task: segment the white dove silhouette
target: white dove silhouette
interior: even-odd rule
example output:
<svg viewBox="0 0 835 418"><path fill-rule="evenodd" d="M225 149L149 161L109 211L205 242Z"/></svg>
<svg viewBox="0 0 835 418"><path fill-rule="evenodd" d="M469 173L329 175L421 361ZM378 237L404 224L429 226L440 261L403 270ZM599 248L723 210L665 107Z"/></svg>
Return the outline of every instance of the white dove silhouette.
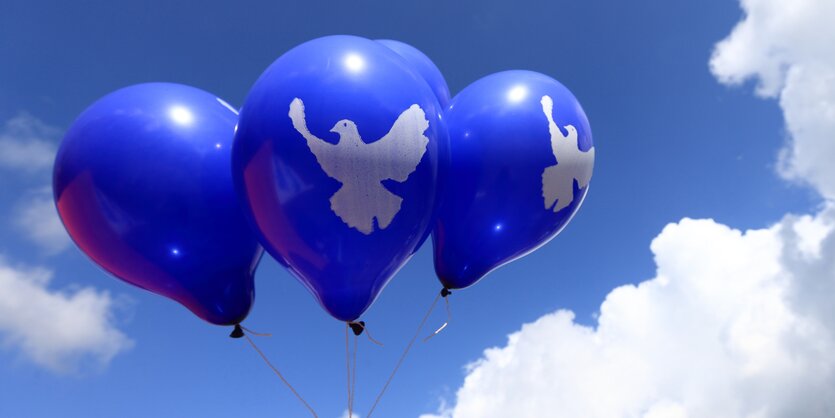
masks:
<svg viewBox="0 0 835 418"><path fill-rule="evenodd" d="M545 208L556 212L568 206L573 200L573 183L576 178L579 188L586 187L589 183L592 174L595 152L593 147L586 152L580 150L578 144L578 133L574 125L565 125L568 136L563 136L553 118L553 101L551 97L546 95L541 98L542 107L549 124L550 141L553 154L557 161L556 165L545 168L542 175L542 192Z"/></svg>
<svg viewBox="0 0 835 418"><path fill-rule="evenodd" d="M388 227L399 210L403 199L386 189L380 181L388 179L403 183L415 171L425 152L429 140L423 133L428 129L429 123L423 110L415 103L400 114L387 134L378 140L370 143L363 142L354 121L343 119L336 123L331 131L339 134L339 141L334 145L311 134L306 125L304 103L297 97L290 104L289 116L295 129L303 136L323 171L330 177L340 182L342 186L330 199L331 209L344 223L366 235L374 233L374 218L380 230Z"/></svg>

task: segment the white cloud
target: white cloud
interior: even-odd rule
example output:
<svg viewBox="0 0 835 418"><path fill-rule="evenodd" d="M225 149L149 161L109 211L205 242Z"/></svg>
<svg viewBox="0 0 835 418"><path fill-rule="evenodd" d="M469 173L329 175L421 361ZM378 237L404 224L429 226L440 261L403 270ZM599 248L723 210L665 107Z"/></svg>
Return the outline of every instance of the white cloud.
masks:
<svg viewBox="0 0 835 418"><path fill-rule="evenodd" d="M53 272L41 268L27 269L10 266L5 260L0 259L0 341L6 348L13 348L37 364L57 372L73 372L83 365L92 362L102 365L106 364L118 353L131 347L133 342L115 327L113 320L114 301L107 292L100 292L88 287L67 291L55 291L47 289Z"/></svg>
<svg viewBox="0 0 835 418"><path fill-rule="evenodd" d="M341 418L362 418L354 411L353 410L350 414L350 417L349 416L349 412L350 411L346 410L342 412L344 413L339 417Z"/></svg>
<svg viewBox="0 0 835 418"><path fill-rule="evenodd" d="M631 417L654 418L701 417L835 417L835 233L835 103L835 3L830 0L740 0L745 16L728 38L718 43L709 65L719 80L730 85L755 80L759 96L779 98L790 139L780 154L780 175L809 184L823 196L826 206L816 215L787 216L779 223L768 228L742 232L710 220L684 220L667 226L651 244L657 266L656 277L634 286L622 286L611 291L602 304L596 328L575 323L573 313L561 310L543 317L510 335L506 346L486 349L482 358L468 366L465 380L452 406L442 405L440 413L420 417Z"/></svg>
<svg viewBox="0 0 835 418"><path fill-rule="evenodd" d="M829 199L835 199L835 164L831 164L835 151L835 28L832 24L832 18L835 14L835 2L828 0L741 0L745 17L733 30L730 36L717 45L710 63L712 72L724 83L737 84L750 79L757 82L759 95L778 98L792 139L780 155L780 172L786 178L809 183Z"/></svg>
<svg viewBox="0 0 835 418"><path fill-rule="evenodd" d="M562 310L542 317L510 336L506 347L486 349L483 358L469 366L464 385L458 392L456 405L442 415L455 418L524 417L778 417L786 416L827 417L835 415L835 309L830 301L835 292L835 209L826 209L817 216L789 217L771 228L741 232L709 220L685 220L667 226L651 245L657 264L657 276L636 286L624 286L613 290L602 304L596 329L576 324L572 312Z"/></svg>
<svg viewBox="0 0 835 418"><path fill-rule="evenodd" d="M55 141L60 132L56 129L45 124L38 119L26 113L22 113L17 116L5 122L0 134L0 168L7 168L30 173L41 172L51 169L56 151Z"/></svg>
<svg viewBox="0 0 835 418"><path fill-rule="evenodd" d="M18 206L14 220L16 225L25 235L29 239L38 245L48 254L55 254L67 248L71 242L69 236L60 220L53 202L50 188L44 188L29 193Z"/></svg>

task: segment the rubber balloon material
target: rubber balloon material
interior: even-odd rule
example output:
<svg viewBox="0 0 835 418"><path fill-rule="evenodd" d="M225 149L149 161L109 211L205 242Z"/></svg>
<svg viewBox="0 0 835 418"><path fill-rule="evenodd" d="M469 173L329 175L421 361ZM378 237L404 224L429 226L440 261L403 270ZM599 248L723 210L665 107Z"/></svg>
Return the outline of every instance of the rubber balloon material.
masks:
<svg viewBox="0 0 835 418"><path fill-rule="evenodd" d="M507 71L485 77L468 86L453 99L445 115L449 133L450 160L449 171L444 180L445 190L433 232L435 271L446 288L465 288L475 283L491 271L539 248L558 234L576 213L586 195L593 168L594 151L589 123L583 109L569 90L551 77L528 71Z"/></svg>
<svg viewBox="0 0 835 418"><path fill-rule="evenodd" d="M385 39L381 39L376 41L381 43L394 51L404 58L424 79L431 87L442 108L446 108L450 101L450 92L446 81L442 73L436 65L428 56L418 49L401 41Z"/></svg>
<svg viewBox="0 0 835 418"><path fill-rule="evenodd" d="M279 57L254 84L242 108L233 153L233 169L238 192L255 222L265 248L291 270L334 318L353 322L369 307L382 289L411 256L430 227L436 194L438 146L447 133L440 119L440 105L426 82L404 59L378 42L351 36L330 36L306 42Z"/></svg>
<svg viewBox="0 0 835 418"><path fill-rule="evenodd" d="M248 315L254 299L253 274L263 251L248 224L234 192L231 170L231 148L237 116L236 110L214 95L188 86L164 83L150 83L132 86L114 92L97 101L81 114L66 133L55 161L53 184L56 206L66 229L79 248L104 269L124 281L177 301L208 322L220 325L238 324Z"/></svg>
<svg viewBox="0 0 835 418"><path fill-rule="evenodd" d="M441 109L445 109L448 105L450 101L450 94L448 86L441 72L431 59L421 51L411 45L395 40L382 39L375 41L384 45L395 52L406 60L413 69L418 72L429 85L441 105ZM439 178L444 180L449 158L448 141L443 141L438 144ZM432 229L428 229L425 235L420 239L418 247L414 250L417 251L429 237ZM444 182L442 181L436 185L436 189L438 196L443 195ZM433 214L437 213L437 208L434 208Z"/></svg>

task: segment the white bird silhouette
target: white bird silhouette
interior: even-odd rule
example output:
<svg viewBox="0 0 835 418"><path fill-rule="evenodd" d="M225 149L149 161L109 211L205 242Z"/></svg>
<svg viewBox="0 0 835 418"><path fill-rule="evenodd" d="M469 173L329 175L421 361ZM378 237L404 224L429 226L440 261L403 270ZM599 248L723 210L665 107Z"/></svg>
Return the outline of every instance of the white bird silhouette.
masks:
<svg viewBox="0 0 835 418"><path fill-rule="evenodd" d="M580 151L578 143L578 132L572 124L564 126L568 134L564 136L553 119L553 101L551 97L546 95L541 98L542 107L549 124L550 141L553 154L557 161L556 165L545 168L542 175L542 192L545 208L556 212L570 205L573 200L573 183L576 179L580 188L586 187L589 183L592 174L595 152L593 147L586 152Z"/></svg>
<svg viewBox="0 0 835 418"><path fill-rule="evenodd" d="M330 199L331 210L347 225L367 235L374 233L374 218L380 230L388 227L399 210L403 199L387 190L380 181L388 179L403 183L415 171L425 152L429 139L423 134L428 128L429 124L424 111L415 103L400 114L387 134L378 140L368 143L363 141L354 122L346 119L338 121L330 131L339 134L339 140L335 145L310 134L306 123L304 103L297 97L290 104L289 116L295 129L303 136L323 171L330 177L340 182L342 186Z"/></svg>

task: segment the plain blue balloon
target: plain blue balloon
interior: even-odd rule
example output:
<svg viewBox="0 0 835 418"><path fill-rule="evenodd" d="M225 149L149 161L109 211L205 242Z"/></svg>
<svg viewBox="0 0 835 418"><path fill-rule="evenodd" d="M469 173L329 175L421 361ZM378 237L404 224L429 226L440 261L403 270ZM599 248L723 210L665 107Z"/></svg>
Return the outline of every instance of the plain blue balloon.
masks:
<svg viewBox="0 0 835 418"><path fill-rule="evenodd" d="M124 281L177 301L208 322L220 325L238 324L248 315L254 299L253 274L263 251L247 222L235 194L231 172L231 148L237 116L235 110L214 95L188 86L164 83L150 83L131 86L112 93L95 102L78 117L65 135L55 161L53 184L56 205L64 225L79 248L104 269Z"/></svg>
<svg viewBox="0 0 835 418"><path fill-rule="evenodd" d="M377 41L396 52L409 62L422 76L432 89L442 108L446 108L450 101L450 92L446 81L439 69L430 58L417 48L403 42L394 40L382 39Z"/></svg>
<svg viewBox="0 0 835 418"><path fill-rule="evenodd" d="M450 160L449 171L444 177L445 190L433 232L434 255L436 273L444 286L451 289L469 287L493 270L533 251L548 242L562 230L578 209L588 190L587 180L583 185L570 173L572 164L590 177L593 160L593 145L589 123L579 103L569 90L552 78L538 73L526 71L508 71L487 76L468 86L453 99L445 114L449 135ZM552 134L543 105L545 95L553 103L554 137L561 148L559 156L552 150ZM561 199L553 200L553 190L560 190Z"/></svg>
<svg viewBox="0 0 835 418"><path fill-rule="evenodd" d="M401 56L379 43L355 36L330 36L306 42L282 55L265 71L252 88L242 108L233 151L233 166L238 192L251 215L265 248L296 275L330 314L343 322L355 320L365 311L396 272L406 263L430 229L436 198L439 143L446 141L446 131L440 119L440 106L428 84Z"/></svg>

